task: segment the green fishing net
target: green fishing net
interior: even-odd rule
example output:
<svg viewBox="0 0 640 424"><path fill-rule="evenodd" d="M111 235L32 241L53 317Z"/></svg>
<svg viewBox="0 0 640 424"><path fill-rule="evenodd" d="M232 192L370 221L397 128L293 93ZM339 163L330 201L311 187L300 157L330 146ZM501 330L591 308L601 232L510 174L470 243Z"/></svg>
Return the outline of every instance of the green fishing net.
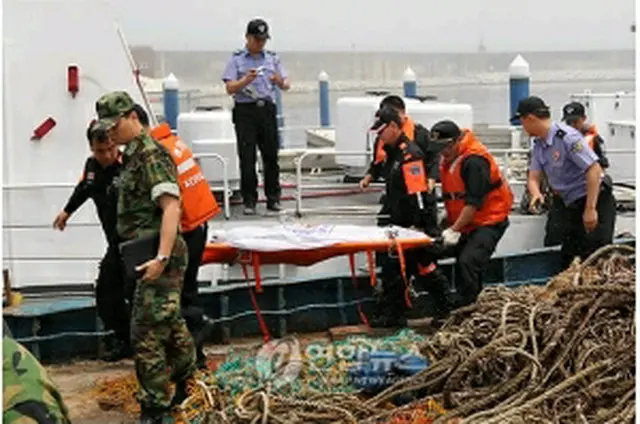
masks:
<svg viewBox="0 0 640 424"><path fill-rule="evenodd" d="M248 390L255 389L269 385L272 391L285 395L310 391L329 393L348 393L356 390L348 383L347 370L366 354L378 351L390 351L399 355L410 354L419 355L418 345L425 339L411 330L405 329L389 337L381 338L362 336L351 336L341 341L329 342L312 342L304 346L293 336L271 342L258 350L243 349L230 351L225 362L221 364L213 374L217 387L234 398Z"/></svg>

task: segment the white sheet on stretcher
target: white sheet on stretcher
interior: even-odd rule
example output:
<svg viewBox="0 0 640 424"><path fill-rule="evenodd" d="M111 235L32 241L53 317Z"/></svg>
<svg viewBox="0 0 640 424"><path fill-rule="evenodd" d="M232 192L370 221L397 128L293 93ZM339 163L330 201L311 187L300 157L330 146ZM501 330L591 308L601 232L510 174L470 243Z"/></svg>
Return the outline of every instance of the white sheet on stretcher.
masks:
<svg viewBox="0 0 640 424"><path fill-rule="evenodd" d="M245 226L229 229L213 231L210 241L214 243L225 243L239 249L252 251L307 250L326 247L340 243L355 242L372 242L389 240L389 231L398 239L427 239L428 237L422 232L394 226L386 227L350 225L319 225L285 224L271 227L257 226Z"/></svg>

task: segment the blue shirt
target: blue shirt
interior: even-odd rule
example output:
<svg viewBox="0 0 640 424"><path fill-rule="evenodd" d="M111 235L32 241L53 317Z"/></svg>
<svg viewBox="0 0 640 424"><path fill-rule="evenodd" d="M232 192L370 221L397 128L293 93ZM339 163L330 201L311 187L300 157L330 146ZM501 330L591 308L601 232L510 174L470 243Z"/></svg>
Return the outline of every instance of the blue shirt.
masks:
<svg viewBox="0 0 640 424"><path fill-rule="evenodd" d="M530 171L542 171L546 174L550 187L559 194L566 205L568 205L585 196L587 192L586 183L586 172L592 165L598 161L598 157L590 147L580 132L565 124L553 122L546 139L535 138L531 156Z"/></svg>
<svg viewBox="0 0 640 424"><path fill-rule="evenodd" d="M236 103L247 103L254 102L259 99L268 100L275 103L275 93L276 85L269 79L274 73L278 73L282 79L287 79L287 74L276 53L269 51L263 51L255 55L251 55L247 49L243 48L234 52L232 56L226 64L222 77L223 82L240 80L251 69L257 69L263 66L263 71L248 85L234 95Z"/></svg>

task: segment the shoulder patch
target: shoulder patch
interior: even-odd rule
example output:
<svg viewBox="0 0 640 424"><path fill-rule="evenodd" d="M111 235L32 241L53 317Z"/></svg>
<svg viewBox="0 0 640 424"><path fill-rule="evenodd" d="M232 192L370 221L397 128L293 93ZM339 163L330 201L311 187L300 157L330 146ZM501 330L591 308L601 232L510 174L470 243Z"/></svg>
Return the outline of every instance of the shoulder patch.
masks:
<svg viewBox="0 0 640 424"><path fill-rule="evenodd" d="M584 150L584 143L581 139L581 141L576 142L571 149L572 152L578 153Z"/></svg>

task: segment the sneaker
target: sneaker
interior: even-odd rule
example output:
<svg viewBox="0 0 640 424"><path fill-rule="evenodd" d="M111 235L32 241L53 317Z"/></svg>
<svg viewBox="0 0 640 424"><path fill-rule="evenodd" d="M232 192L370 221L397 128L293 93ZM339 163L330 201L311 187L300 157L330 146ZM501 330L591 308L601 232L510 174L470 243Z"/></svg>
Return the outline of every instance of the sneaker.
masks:
<svg viewBox="0 0 640 424"><path fill-rule="evenodd" d="M245 205L244 210L244 215L248 215L248 216L257 214L256 213L256 209L255 206L247 205Z"/></svg>
<svg viewBox="0 0 640 424"><path fill-rule="evenodd" d="M275 212L279 212L281 211L281 207L279 202L277 201L273 202L271 202L267 203L267 210Z"/></svg>

